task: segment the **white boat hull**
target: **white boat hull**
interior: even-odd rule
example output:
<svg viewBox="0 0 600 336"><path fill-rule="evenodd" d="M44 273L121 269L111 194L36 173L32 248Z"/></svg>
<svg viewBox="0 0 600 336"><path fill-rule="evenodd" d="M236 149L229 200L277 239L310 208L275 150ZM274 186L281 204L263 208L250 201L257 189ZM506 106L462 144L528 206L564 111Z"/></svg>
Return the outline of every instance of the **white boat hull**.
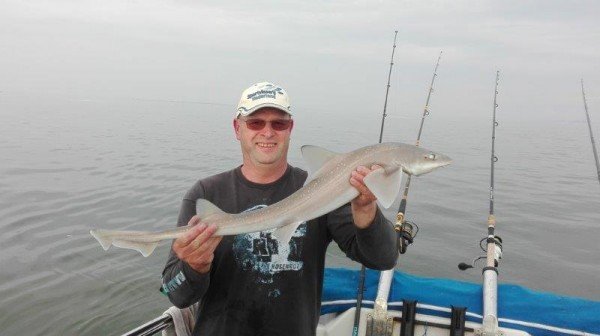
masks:
<svg viewBox="0 0 600 336"><path fill-rule="evenodd" d="M355 312L356 308L351 308L339 315L331 314L322 315L317 330L317 336L327 336L352 335ZM442 336L446 336L450 333L448 328L444 328L432 326L426 326L418 323L415 327L415 335ZM415 319L419 321L450 326L450 319L441 317L421 314L416 313ZM367 316L374 313L372 308L362 308L358 335L366 335L367 321ZM512 329L503 328L499 328L504 336L525 336L530 334L526 332ZM479 323L467 321L465 327L472 330L480 330L483 326ZM394 321L392 336L399 336L400 332L401 322ZM402 311L389 310L388 317L402 318ZM475 335L481 335L472 331L468 331L464 334L468 336Z"/></svg>

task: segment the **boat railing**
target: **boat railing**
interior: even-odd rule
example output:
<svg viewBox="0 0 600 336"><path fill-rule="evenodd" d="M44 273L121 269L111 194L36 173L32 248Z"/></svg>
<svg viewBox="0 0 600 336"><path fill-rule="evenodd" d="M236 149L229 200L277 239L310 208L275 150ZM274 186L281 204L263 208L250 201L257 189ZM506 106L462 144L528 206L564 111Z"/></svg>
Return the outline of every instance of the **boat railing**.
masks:
<svg viewBox="0 0 600 336"><path fill-rule="evenodd" d="M161 316L149 321L138 327L122 335L123 336L148 336L153 335L173 325L173 321L171 315L161 315Z"/></svg>

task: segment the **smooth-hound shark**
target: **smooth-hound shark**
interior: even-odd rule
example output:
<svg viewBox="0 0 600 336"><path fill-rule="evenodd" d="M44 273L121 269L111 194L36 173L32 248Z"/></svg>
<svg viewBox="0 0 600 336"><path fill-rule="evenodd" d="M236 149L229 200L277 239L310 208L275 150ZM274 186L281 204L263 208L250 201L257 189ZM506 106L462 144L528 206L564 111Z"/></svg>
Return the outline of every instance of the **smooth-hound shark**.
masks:
<svg viewBox="0 0 600 336"><path fill-rule="evenodd" d="M379 165L383 168L372 171L364 179L364 183L376 197L380 206L387 209L391 206L401 189L402 173L418 176L452 163L448 156L430 151L421 147L400 143L383 143L360 148L351 152L341 154L332 152L317 146L306 145L301 148L303 157L308 166L309 176L303 187L283 200L266 207L252 211L236 214L225 213L209 201L202 199L197 200L197 212L203 223L217 225L216 235L233 235L267 230L277 228L273 233L280 242L288 242L296 229L301 223L321 216L338 208L354 199L360 194L349 182L351 173L359 166ZM90 231L106 251L111 245L119 247L137 250L144 256L150 255L161 240L175 239L185 234L191 227L182 226L177 228L160 232L94 230Z"/></svg>

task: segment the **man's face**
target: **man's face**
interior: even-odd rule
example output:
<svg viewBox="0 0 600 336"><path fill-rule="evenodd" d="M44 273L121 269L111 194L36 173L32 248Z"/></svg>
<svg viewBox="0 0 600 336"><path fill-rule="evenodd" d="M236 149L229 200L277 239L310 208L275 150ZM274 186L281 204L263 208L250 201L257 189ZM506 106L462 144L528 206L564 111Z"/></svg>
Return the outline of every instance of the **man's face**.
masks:
<svg viewBox="0 0 600 336"><path fill-rule="evenodd" d="M293 122L289 114L274 108L262 108L249 116L234 119L234 126L236 137L240 142L244 159L244 163L250 163L256 166L262 166L277 165L287 163L287 154L289 146L290 136L293 126ZM288 129L283 130L277 130L273 128L273 121L289 120L290 124ZM254 124L259 124L258 120L267 122L262 129L254 130L249 127L246 121L254 121Z"/></svg>

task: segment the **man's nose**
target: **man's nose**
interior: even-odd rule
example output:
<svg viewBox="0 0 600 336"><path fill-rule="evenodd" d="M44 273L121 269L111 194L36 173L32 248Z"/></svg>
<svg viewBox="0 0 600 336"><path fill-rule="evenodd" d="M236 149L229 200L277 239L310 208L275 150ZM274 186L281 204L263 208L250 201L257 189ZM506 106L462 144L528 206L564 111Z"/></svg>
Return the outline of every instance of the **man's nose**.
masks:
<svg viewBox="0 0 600 336"><path fill-rule="evenodd" d="M276 133L272 126L270 122L267 122L264 129L263 130L263 135L267 137L271 137L275 135Z"/></svg>

